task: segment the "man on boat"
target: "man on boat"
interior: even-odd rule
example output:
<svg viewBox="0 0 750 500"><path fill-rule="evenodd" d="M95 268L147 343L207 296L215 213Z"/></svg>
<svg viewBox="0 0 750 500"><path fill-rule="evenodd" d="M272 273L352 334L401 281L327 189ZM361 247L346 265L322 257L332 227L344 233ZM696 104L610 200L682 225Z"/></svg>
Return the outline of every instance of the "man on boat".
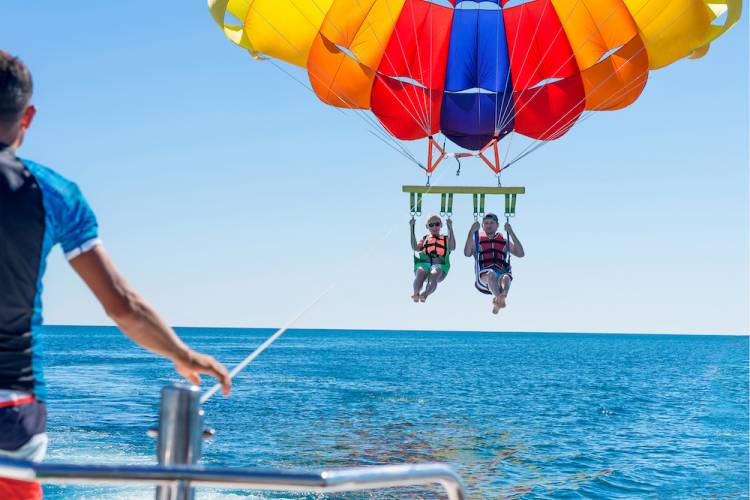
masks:
<svg viewBox="0 0 750 500"><path fill-rule="evenodd" d="M413 252L418 252L419 257L415 257L415 275L412 298L413 302L425 302L428 296L436 290L438 283L444 280L450 268L449 256L451 252L455 250L455 241L451 219L447 218L448 235L441 235L442 220L439 216L433 215L428 218L426 226L428 233L421 240L417 241L415 233L415 226L416 222L413 217L410 222L411 230L411 244ZM426 281L425 291L421 290Z"/></svg>
<svg viewBox="0 0 750 500"><path fill-rule="evenodd" d="M480 231L480 223L476 220L471 227L466 242L464 252L465 256L475 258L477 286L481 291L487 290L493 295L492 306L492 314L497 314L501 308L506 307L506 300L512 279L512 272L509 259L510 254L520 258L525 255L524 250L508 221L503 227L508 235L507 239L498 231L499 225L498 217L492 213L487 213L483 218Z"/></svg>
<svg viewBox="0 0 750 500"><path fill-rule="evenodd" d="M199 374L209 374L221 382L225 396L230 391L231 381L225 368L211 357L194 351L184 344L151 306L132 288L118 271L99 240L97 219L76 185L47 167L17 157L16 153L35 115L35 107L30 104L32 81L28 68L18 59L0 50L0 457L39 461L44 457L47 445L45 430L47 416L39 328L42 322L41 290L46 259L52 247L59 243L70 264L92 291L108 315L129 338L143 347L172 361L177 371L191 382L199 383ZM36 499L42 496L41 486L36 483L0 479L0 499Z"/></svg>

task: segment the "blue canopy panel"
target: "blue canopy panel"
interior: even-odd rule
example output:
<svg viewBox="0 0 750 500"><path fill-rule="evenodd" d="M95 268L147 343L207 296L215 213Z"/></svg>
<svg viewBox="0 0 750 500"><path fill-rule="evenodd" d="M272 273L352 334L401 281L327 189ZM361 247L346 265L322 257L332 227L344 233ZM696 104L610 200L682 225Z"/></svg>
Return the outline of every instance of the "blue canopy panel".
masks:
<svg viewBox="0 0 750 500"><path fill-rule="evenodd" d="M475 2L460 2L454 12L441 114L441 127L443 134L453 142L466 149L479 151L496 136L501 137L511 132L514 126L514 114L510 65L502 11L499 6L491 10L482 8ZM461 3L477 6L470 8L461 8Z"/></svg>

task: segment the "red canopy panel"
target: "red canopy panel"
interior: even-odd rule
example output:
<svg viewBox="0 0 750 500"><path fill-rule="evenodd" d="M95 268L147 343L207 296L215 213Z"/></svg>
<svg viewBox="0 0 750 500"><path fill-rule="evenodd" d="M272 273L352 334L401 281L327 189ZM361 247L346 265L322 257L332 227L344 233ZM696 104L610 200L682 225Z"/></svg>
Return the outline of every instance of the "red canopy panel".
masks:
<svg viewBox="0 0 750 500"><path fill-rule="evenodd" d="M388 43L376 75L371 97L371 109L386 129L400 140L411 140L423 138L437 133L440 129L440 112L453 13L453 9L422 0L407 0Z"/></svg>
<svg viewBox="0 0 750 500"><path fill-rule="evenodd" d="M515 131L535 139L544 140L556 139L569 130L584 110L585 104L585 93L578 65L566 35L550 0L533 0L517 6L503 9L507 40L511 63L511 74L514 92Z"/></svg>

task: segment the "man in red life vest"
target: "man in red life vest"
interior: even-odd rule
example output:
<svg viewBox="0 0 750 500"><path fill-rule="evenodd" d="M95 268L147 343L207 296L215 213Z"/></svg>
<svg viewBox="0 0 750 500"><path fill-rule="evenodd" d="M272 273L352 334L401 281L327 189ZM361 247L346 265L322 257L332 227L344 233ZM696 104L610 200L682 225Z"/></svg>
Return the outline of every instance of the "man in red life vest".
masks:
<svg viewBox="0 0 750 500"><path fill-rule="evenodd" d="M433 214L428 220L426 226L429 232L418 242L415 235L415 219L411 219L410 223L411 229L411 245L413 250L419 253L419 257L415 259L415 276L412 299L415 302L425 302L428 296L436 290L438 283L444 280L450 268L449 255L455 248L455 241L451 219L447 218L448 236L440 234L442 223L441 217ZM424 291L421 291L426 280L427 282Z"/></svg>
<svg viewBox="0 0 750 500"><path fill-rule="evenodd" d="M499 223L498 218L495 214L487 213L484 217L480 228L480 223L476 222L471 226L464 249L465 256L475 258L477 263L477 278L493 295L493 314L497 314L501 308L506 306L505 302L512 279L511 268L509 262L509 253L519 258L525 255L524 249L514 232L510 224L506 222L504 228L508 235L509 242L501 233L498 233Z"/></svg>

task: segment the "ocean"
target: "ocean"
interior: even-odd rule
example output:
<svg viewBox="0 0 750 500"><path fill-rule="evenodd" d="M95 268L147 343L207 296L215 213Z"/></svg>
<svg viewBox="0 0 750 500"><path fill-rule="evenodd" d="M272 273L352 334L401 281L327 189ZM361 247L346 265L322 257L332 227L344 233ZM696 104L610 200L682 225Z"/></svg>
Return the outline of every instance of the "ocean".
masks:
<svg viewBox="0 0 750 500"><path fill-rule="evenodd" d="M219 466L313 468L436 461L451 464L463 478L472 498L748 498L748 337L645 335L297 330L286 333L235 379L234 391L228 399L217 396L205 403L206 424L216 429L216 436L204 445L203 464ZM49 462L154 464L156 442L145 433L156 422L160 387L179 380L170 363L137 348L113 327L50 326L44 328L45 371L49 396ZM262 329L177 328L178 333L194 348L211 354L231 368L274 332ZM198 489L198 499L271 498L442 498L438 489L409 489L334 496ZM46 498L150 499L154 493L149 488L47 485Z"/></svg>

